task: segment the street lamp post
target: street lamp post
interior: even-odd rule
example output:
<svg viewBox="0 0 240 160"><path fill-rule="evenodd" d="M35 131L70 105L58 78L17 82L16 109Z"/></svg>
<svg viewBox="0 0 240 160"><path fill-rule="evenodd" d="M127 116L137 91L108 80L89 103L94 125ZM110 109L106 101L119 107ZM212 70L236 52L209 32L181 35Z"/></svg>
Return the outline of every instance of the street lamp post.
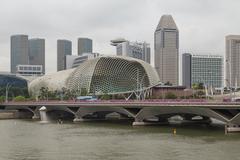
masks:
<svg viewBox="0 0 240 160"><path fill-rule="evenodd" d="M8 97L9 89L11 88L12 84L11 83L7 83L6 87L5 96L5 102L8 103Z"/></svg>
<svg viewBox="0 0 240 160"><path fill-rule="evenodd" d="M233 88L229 87L230 89L230 97L232 101L232 89ZM225 80L228 84L230 86L230 83L228 79L225 79Z"/></svg>

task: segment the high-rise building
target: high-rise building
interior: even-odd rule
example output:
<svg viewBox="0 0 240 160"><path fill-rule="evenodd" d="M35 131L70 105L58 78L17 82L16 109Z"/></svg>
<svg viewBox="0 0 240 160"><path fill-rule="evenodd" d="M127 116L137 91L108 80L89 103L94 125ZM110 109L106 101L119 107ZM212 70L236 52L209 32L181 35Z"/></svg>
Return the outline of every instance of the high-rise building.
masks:
<svg viewBox="0 0 240 160"><path fill-rule="evenodd" d="M150 58L151 60L150 52L151 52L149 43L143 42L144 43L136 42L132 42L122 39L111 40L111 45L116 46L116 51L118 56L126 56L135 58L140 59L148 63L152 62L151 61Z"/></svg>
<svg viewBox="0 0 240 160"><path fill-rule="evenodd" d="M26 35L15 35L11 36L11 73L16 73L17 67L17 65L22 64L27 64L29 63L28 50L28 36Z"/></svg>
<svg viewBox="0 0 240 160"><path fill-rule="evenodd" d="M78 55L80 55L84 53L92 53L92 40L88 38L78 38Z"/></svg>
<svg viewBox="0 0 240 160"><path fill-rule="evenodd" d="M226 43L225 60L225 86L230 87L240 87L240 35L227 35L225 41L226 39Z"/></svg>
<svg viewBox="0 0 240 160"><path fill-rule="evenodd" d="M179 64L178 60L179 52L179 32L177 27L171 15L163 15L161 18L159 23L155 31L154 36L154 41L155 61L155 67L159 75L160 81L164 83L168 82L172 84L173 85L178 85L178 81L179 73L178 75L179 69L178 64Z"/></svg>
<svg viewBox="0 0 240 160"><path fill-rule="evenodd" d="M42 73L45 74L45 39L35 38L33 39L29 39L29 65L41 65L42 67Z"/></svg>
<svg viewBox="0 0 240 160"><path fill-rule="evenodd" d="M57 40L57 71L65 70L67 68L66 65L66 56L68 55L72 55L72 42L68 40Z"/></svg>
<svg viewBox="0 0 240 160"><path fill-rule="evenodd" d="M188 86L186 87L191 87L193 84L202 83L205 85L211 86L215 88L218 88L223 87L223 57L218 55L193 55L186 53L187 54L183 54L182 70L183 74L182 75L183 81L183 85Z"/></svg>
<svg viewBox="0 0 240 160"><path fill-rule="evenodd" d="M191 75L192 71L191 65L192 63L191 64L192 59L192 55L188 53L184 53L182 56L182 85L188 87L186 88L191 88L192 84L191 81L192 77L191 79L192 73Z"/></svg>

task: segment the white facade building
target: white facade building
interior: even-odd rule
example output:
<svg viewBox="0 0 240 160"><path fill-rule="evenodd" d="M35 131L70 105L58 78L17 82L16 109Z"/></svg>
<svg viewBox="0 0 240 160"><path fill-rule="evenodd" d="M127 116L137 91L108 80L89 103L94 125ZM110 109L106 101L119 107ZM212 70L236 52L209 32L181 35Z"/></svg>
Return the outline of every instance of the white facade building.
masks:
<svg viewBox="0 0 240 160"><path fill-rule="evenodd" d="M80 56L74 55L66 55L65 57L66 61L65 59L66 63L66 69L71 69L75 59Z"/></svg>
<svg viewBox="0 0 240 160"><path fill-rule="evenodd" d="M67 55L66 58L66 69L74 68L79 66L82 63L87 60L99 57L101 55L98 53L84 53L79 56L73 55Z"/></svg>
<svg viewBox="0 0 240 160"><path fill-rule="evenodd" d="M125 56L140 59L148 63L151 63L151 55L150 44L149 44L145 42L142 43L138 42L131 42L124 39L116 39L111 41L111 45L116 46L117 57L118 56Z"/></svg>
<svg viewBox="0 0 240 160"><path fill-rule="evenodd" d="M17 75L26 76L42 76L44 74L43 71L43 66L41 65L17 65L16 73Z"/></svg>
<svg viewBox="0 0 240 160"><path fill-rule="evenodd" d="M219 88L223 87L223 57L219 55L192 55L191 60L191 84L198 83L203 83L204 85L211 86L215 88Z"/></svg>

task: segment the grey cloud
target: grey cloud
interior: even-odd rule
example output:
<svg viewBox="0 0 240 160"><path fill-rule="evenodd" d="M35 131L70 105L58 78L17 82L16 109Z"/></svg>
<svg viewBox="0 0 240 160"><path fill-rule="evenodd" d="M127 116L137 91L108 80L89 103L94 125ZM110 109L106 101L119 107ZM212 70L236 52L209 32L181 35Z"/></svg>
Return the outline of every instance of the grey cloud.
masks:
<svg viewBox="0 0 240 160"><path fill-rule="evenodd" d="M42 37L46 39L46 56L47 72L54 72L56 69L56 40L59 38L69 39L73 41L73 52L76 53L76 42L78 37L89 37L93 39L94 45L94 51L104 54L115 54L115 49L108 44L110 40L117 37L124 37L130 40L146 41L150 43L153 51L153 34L155 29L162 14L172 14L177 24L180 31L180 45L181 51L210 52L215 52L220 54L224 54L224 38L226 34L240 34L240 24L239 9L240 1L234 0L142 0L1 0L0 13L0 70L9 70L9 63L10 47L10 35L18 33L28 34L31 37Z"/></svg>

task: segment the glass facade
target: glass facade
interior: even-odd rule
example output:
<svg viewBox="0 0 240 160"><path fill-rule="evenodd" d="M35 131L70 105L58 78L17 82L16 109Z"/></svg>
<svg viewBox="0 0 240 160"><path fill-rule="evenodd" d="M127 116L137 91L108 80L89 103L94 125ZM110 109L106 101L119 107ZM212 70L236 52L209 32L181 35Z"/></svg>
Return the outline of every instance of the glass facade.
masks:
<svg viewBox="0 0 240 160"><path fill-rule="evenodd" d="M72 42L67 40L58 40L57 43L57 71L65 70L67 67L66 60L66 56L68 55L72 55Z"/></svg>
<svg viewBox="0 0 240 160"><path fill-rule="evenodd" d="M191 82L192 84L197 83L202 83L206 85L211 86L215 88L223 87L223 57L214 55L215 56L209 55L192 55L191 67L192 69L192 78Z"/></svg>
<svg viewBox="0 0 240 160"><path fill-rule="evenodd" d="M43 74L45 74L45 41L44 39L40 39L36 38L38 39L30 39L29 42L29 64L32 65L41 65L42 67Z"/></svg>
<svg viewBox="0 0 240 160"><path fill-rule="evenodd" d="M28 40L28 36L26 35L14 35L12 36L11 37L11 73L16 73L17 68L15 67L18 65L27 64L29 63L28 52L28 45L29 41Z"/></svg>
<svg viewBox="0 0 240 160"><path fill-rule="evenodd" d="M17 77L14 75L1 75L0 73L0 96L5 96L6 91L6 87L7 85L10 86L9 91L9 97L13 97L21 95L22 96L28 96L28 84L26 80L19 77Z"/></svg>
<svg viewBox="0 0 240 160"><path fill-rule="evenodd" d="M78 55L80 55L84 53L92 53L92 40L88 38L79 38L78 41Z"/></svg>
<svg viewBox="0 0 240 160"><path fill-rule="evenodd" d="M188 87L186 88L190 88L192 87L191 80L191 74L192 70L191 65L192 55L188 53L184 53L182 56L182 85Z"/></svg>

